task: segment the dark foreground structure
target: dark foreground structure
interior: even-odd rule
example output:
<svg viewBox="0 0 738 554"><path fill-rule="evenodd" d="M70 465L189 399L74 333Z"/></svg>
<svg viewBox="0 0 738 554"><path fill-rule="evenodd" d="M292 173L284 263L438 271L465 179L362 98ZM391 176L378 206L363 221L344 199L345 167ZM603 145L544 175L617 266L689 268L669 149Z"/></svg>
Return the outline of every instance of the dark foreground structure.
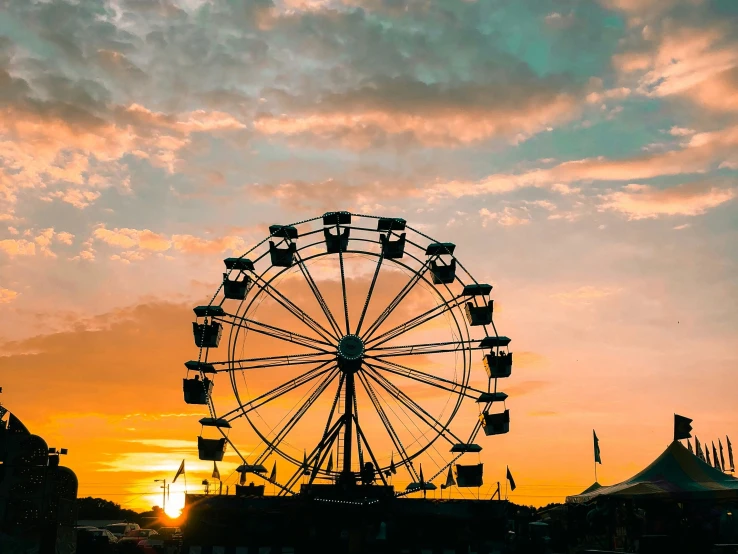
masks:
<svg viewBox="0 0 738 554"><path fill-rule="evenodd" d="M42 438L29 432L20 420L10 412L4 420L6 410L0 406L0 554L74 554L76 547L74 527L76 519L77 478L72 470L59 466L59 455L54 449L50 449Z"/></svg>
<svg viewBox="0 0 738 554"><path fill-rule="evenodd" d="M704 462L675 440L669 447L646 468L631 478L616 485L601 486L597 482L580 494L568 497L568 533L570 541L577 539L606 551L619 549L646 554L653 553L693 554L738 551L738 479Z"/></svg>
<svg viewBox="0 0 738 554"><path fill-rule="evenodd" d="M434 500L394 498L360 500L318 499L303 495L292 497L255 497L186 495L187 522L183 527L183 552L205 554L239 554L243 552L259 552L268 547L274 552L368 553L475 552L480 554L505 551L507 528L508 503L504 501Z"/></svg>

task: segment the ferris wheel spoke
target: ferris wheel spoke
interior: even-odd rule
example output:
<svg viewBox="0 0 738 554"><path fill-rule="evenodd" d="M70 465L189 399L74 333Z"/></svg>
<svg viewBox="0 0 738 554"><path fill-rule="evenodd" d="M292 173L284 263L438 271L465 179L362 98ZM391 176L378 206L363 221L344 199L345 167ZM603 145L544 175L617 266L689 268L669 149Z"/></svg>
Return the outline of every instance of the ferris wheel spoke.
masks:
<svg viewBox="0 0 738 554"><path fill-rule="evenodd" d="M312 349L327 353L326 347L330 348L335 347L327 342L293 332L271 325L262 323L252 319L241 316L226 314L226 316L233 319L228 319L221 317L214 317L213 320L230 324L251 331Z"/></svg>
<svg viewBox="0 0 738 554"><path fill-rule="evenodd" d="M347 335L351 333L350 328L347 295L345 277L344 263L343 254L343 248L338 249L339 258L341 279L343 298L344 313L345 317L346 333ZM336 232L340 237L340 228L339 224L336 224Z"/></svg>
<svg viewBox="0 0 738 554"><path fill-rule="evenodd" d="M314 460L314 468L311 472L309 484L312 484L326 458L329 454L342 428L342 422L339 418L335 423L328 431L324 437L307 457L307 469L309 470L311 466L311 460ZM300 476L304 474L305 468L301 465L296 472L291 476L286 485L290 490L299 480Z"/></svg>
<svg viewBox="0 0 738 554"><path fill-rule="evenodd" d="M448 427L437 420L432 416L423 408L393 383L381 374L375 366L371 364L367 364L371 370L367 373L374 381L418 417L422 421L452 445L462 442ZM456 442L446 436L447 432Z"/></svg>
<svg viewBox="0 0 738 554"><path fill-rule="evenodd" d="M331 361L328 361L275 388L232 410L220 417L228 420L230 422L241 417L262 406L302 386L335 369L335 366L324 368Z"/></svg>
<svg viewBox="0 0 738 554"><path fill-rule="evenodd" d="M397 375L459 395L467 397L475 400L485 392L455 381L447 379L393 362L370 357L374 362L372 365L373 368ZM476 396L468 392L470 391L476 393Z"/></svg>
<svg viewBox="0 0 738 554"><path fill-rule="evenodd" d="M275 367L299 365L328 362L336 358L333 355L321 353L308 353L304 354L299 354L252 358L240 359L228 361L210 362L213 366L226 365L231 367L216 368L214 372L219 373L247 370L261 369Z"/></svg>
<svg viewBox="0 0 738 554"><path fill-rule="evenodd" d="M447 302L440 304L408 321L401 324L377 336L371 338L367 343L373 345L366 348L374 348L418 327L450 311L463 303L463 297L457 296Z"/></svg>
<svg viewBox="0 0 738 554"><path fill-rule="evenodd" d="M476 346L472 346L472 343L479 343L479 340L458 340L436 343L429 343L413 345L403 345L383 347L368 348L366 352L371 353L371 357L378 358L383 358L401 356L431 354L473 350L478 350L489 349L489 347Z"/></svg>
<svg viewBox="0 0 738 554"><path fill-rule="evenodd" d="M328 454L327 450L323 452L324 447L332 448L332 445L335 439L334 434L336 427L340 428L342 425L342 421L340 417L335 424L331 425L345 380L345 373L341 372L336 392L322 436L318 446L318 450L323 453L318 457L315 470L311 476L309 483L312 484L318 473L324 459Z"/></svg>
<svg viewBox="0 0 738 554"><path fill-rule="evenodd" d="M397 450L403 463L407 468L413 478L419 480L411 459L403 445L399 436L395 430L380 401L375 390L364 373L360 371L357 375L373 405L394 446Z"/></svg>
<svg viewBox="0 0 738 554"><path fill-rule="evenodd" d="M259 288L292 314L324 339L330 343L333 338L331 333L281 293L268 282L264 280L261 276L254 274L255 278L252 283Z"/></svg>
<svg viewBox="0 0 738 554"><path fill-rule="evenodd" d="M360 469L364 467L364 458L363 454L362 441L359 433L358 418L358 405L355 384L355 380L351 380L351 385L353 389L352 393L353 405L353 411L352 418L356 423L356 427L355 431L357 440L357 449L359 460L359 467Z"/></svg>
<svg viewBox="0 0 738 554"><path fill-rule="evenodd" d="M377 279L384 257L382 252L379 256L377 264L375 270L368 292L355 334L359 335L370 301Z"/></svg>
<svg viewBox="0 0 738 554"><path fill-rule="evenodd" d="M335 334L335 338L340 338L342 333L338 324L329 307L317 286L298 250L296 254L296 259L300 268L301 272L305 278L308 285L321 308Z"/></svg>
<svg viewBox="0 0 738 554"><path fill-rule="evenodd" d="M333 379L336 377L340 370L334 369L313 391L312 393L286 423L275 436L275 438L268 444L264 453L258 457L256 463L260 463L264 461L271 451L275 450L301 418L321 395Z"/></svg>
<svg viewBox="0 0 738 554"><path fill-rule="evenodd" d="M384 485L387 486L388 484L385 477L371 448L367 440L359 423L357 416L354 416L354 421L357 431L357 442L359 445L363 442L372 461L377 472L378 472L381 479ZM363 468L363 458L360 458L360 468Z"/></svg>
<svg viewBox="0 0 738 554"><path fill-rule="evenodd" d="M373 323L362 337L363 340L368 341L381 326L403 300L411 291L417 283L421 281L425 272L429 266L429 261L426 261L423 265L420 270L413 274L413 276L410 280L401 290Z"/></svg>

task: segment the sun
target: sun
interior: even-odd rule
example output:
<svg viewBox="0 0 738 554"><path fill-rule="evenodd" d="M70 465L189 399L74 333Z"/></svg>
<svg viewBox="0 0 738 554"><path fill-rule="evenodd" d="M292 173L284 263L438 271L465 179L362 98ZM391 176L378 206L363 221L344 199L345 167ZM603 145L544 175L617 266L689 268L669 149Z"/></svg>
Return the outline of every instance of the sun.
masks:
<svg viewBox="0 0 738 554"><path fill-rule="evenodd" d="M172 495L167 503L165 511L166 515L173 519L179 517L184 507L184 493L180 494Z"/></svg>

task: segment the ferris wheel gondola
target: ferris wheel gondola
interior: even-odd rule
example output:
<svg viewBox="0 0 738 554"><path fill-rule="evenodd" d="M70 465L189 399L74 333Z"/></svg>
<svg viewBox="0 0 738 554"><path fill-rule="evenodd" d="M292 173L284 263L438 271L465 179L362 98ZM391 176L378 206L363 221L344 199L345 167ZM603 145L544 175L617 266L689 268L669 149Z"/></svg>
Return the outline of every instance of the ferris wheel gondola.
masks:
<svg viewBox="0 0 738 554"><path fill-rule="evenodd" d="M279 483L280 494L292 494L307 476L308 485L323 479L347 487L379 481L386 485L399 467L408 471L410 490L434 488L433 481L466 454L481 452L476 436L508 433L510 411L504 406L507 395L497 390L497 380L511 376L510 338L498 335L493 319L492 285L476 282L455 255L456 244L436 241L401 219L331 212L319 217L288 225L271 225L268 237L241 256L226 258L222 282L209 304L194 308L193 337L200 356L186 363L188 375L183 384L185 402L208 406L209 417L201 419L204 431L198 440L200 459L221 461L228 447L240 460L238 471L266 478L266 461L276 455L294 466L289 478ZM481 466L456 465L460 483L481 484ZM244 420L260 444L239 449L248 437L229 433L235 421ZM220 407L225 397L214 396L219 375L229 380L234 395L230 406ZM477 404L477 417L460 419L462 405ZM430 463L436 471L429 479L423 478L420 463ZM400 290L380 303L378 299L389 290L389 280ZM369 283L361 294L355 293L358 283ZM438 448L439 441L447 443L445 454ZM205 437L205 431L215 431L217 438Z"/></svg>

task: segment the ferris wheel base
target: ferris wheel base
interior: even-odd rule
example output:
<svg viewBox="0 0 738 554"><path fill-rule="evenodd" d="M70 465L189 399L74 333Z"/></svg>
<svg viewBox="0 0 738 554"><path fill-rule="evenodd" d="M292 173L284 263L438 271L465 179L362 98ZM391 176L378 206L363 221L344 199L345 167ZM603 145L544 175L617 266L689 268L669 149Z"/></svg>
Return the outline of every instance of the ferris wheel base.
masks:
<svg viewBox="0 0 738 554"><path fill-rule="evenodd" d="M300 489L300 496L311 499L319 499L328 501L332 500L339 501L354 501L368 503L375 501L386 499L391 499L395 497L395 490L393 486L389 485L377 485L379 484L365 485L343 486L332 484L317 484L303 484Z"/></svg>

